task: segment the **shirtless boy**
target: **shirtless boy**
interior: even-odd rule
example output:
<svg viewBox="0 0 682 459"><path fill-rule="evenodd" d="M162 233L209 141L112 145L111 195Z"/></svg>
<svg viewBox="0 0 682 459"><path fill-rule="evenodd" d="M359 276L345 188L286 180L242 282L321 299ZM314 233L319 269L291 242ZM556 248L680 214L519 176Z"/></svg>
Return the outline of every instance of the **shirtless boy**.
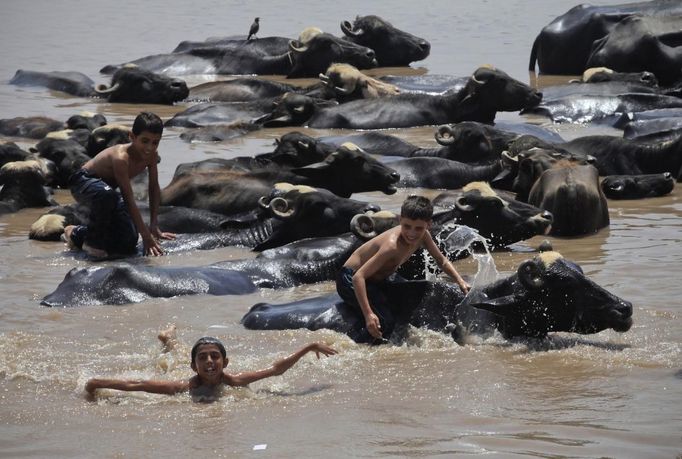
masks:
<svg viewBox="0 0 682 459"><path fill-rule="evenodd" d="M346 303L360 309L365 319L366 328L356 341L369 343L389 337L394 329L396 313L388 302L384 289L390 289L390 283L405 281L394 272L420 247L425 248L444 272L459 285L462 291L466 294L470 287L462 278L451 263L441 252L434 242L429 231L433 212L433 206L428 198L412 195L407 198L402 205L399 225L367 241L350 256L339 273L336 283L338 293Z"/></svg>
<svg viewBox="0 0 682 459"><path fill-rule="evenodd" d="M163 130L163 123L157 115L149 112L142 112L135 119L130 136L131 143L109 147L87 162L69 178L69 186L76 201L87 205L90 209L89 225L67 226L64 233L64 239L71 247L85 250L93 258L105 258L112 254L130 254L135 253L139 234L143 237L144 255L163 255L158 239L175 239L175 234L161 232L157 224L160 195L157 166L158 158L158 148ZM150 221L149 227L144 223L133 194L131 179L146 169L148 169Z"/></svg>
<svg viewBox="0 0 682 459"><path fill-rule="evenodd" d="M319 360L320 353L327 356L337 354L337 351L323 343L310 343L287 357L279 359L268 368L255 371L248 371L232 374L223 371L229 362L224 345L218 339L211 337L202 337L193 345L191 352L191 368L197 374L188 380L175 381L161 380L135 380L91 379L86 383L85 390L90 396L94 396L96 390L105 388L126 391L142 391L146 392L172 395L177 393L189 391L191 395L203 397L215 397L219 388L223 385L236 386L245 386L253 382L266 378L283 374L309 352L315 352Z"/></svg>

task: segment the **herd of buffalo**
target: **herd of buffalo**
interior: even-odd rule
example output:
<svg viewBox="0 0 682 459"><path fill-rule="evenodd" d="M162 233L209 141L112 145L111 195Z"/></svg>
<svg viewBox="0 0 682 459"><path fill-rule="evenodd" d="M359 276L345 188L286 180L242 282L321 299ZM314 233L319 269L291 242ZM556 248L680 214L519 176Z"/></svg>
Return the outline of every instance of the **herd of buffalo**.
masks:
<svg viewBox="0 0 682 459"><path fill-rule="evenodd" d="M282 135L271 153L226 159L216 158L178 165L172 180L162 190L159 226L179 236L163 245L167 253L235 245L261 252L254 258L227 261L201 267L148 267L124 262L73 269L42 304L62 307L139 302L149 298L194 294L235 295L331 280L353 250L373 236L397 224L397 216L372 203L351 199L354 193L376 191L392 195L399 187L443 190L436 198L432 234L441 246L454 231L478 234L495 250L537 235L576 236L592 234L609 225L608 202L612 199L640 199L668 194L682 177L682 1L658 0L610 6L576 6L541 30L531 49L530 68L545 73L581 76L578 80L539 91L486 64L463 78L438 75L370 77L360 71L378 66L406 66L430 55L430 42L398 29L376 15L341 22L342 38L308 27L297 38L229 36L179 44L172 52L104 66L100 72L111 75L111 84L96 86L91 78L78 72L17 71L10 84L40 86L77 96L140 104L172 104L182 101L188 107L165 122L190 142L224 141L258 129L287 126L302 128ZM425 281L422 257L412 257L400 271L413 280L395 288L393 300L407 312L403 324L446 332L459 341L464 330L485 333L497 330L505 337L543 337L554 331L594 333L607 329L626 332L632 324L632 305L586 278L579 266L549 249L522 263L516 273L463 295L457 286L440 281ZM105 147L128 141L128 127L108 124L103 115L80 114L63 121L41 117L1 119L0 135L38 141L28 152L11 142L0 143L0 215L27 207L52 207L29 229L31 239L58 241L66 225L87 223L88 209L78 205L56 206L51 189L65 187L69 176ZM257 304L241 319L245 327L254 329L327 328L351 335L364 321L334 294L285 304ZM592 135L566 141L556 133L531 124L494 123L499 110L546 116L554 122L601 123L624 131L622 136ZM381 129L434 125L436 148L413 145ZM182 75L235 75L228 79L187 87ZM310 137L304 128L362 129L339 136ZM316 84L276 82L256 75L319 78Z"/></svg>

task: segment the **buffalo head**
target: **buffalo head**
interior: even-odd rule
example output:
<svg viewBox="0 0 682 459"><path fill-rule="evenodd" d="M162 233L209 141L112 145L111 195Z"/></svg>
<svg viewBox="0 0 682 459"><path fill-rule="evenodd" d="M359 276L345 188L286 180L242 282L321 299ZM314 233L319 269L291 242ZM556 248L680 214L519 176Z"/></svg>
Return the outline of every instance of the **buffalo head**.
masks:
<svg viewBox="0 0 682 459"><path fill-rule="evenodd" d="M341 30L352 42L371 48L376 52L377 60L380 66L406 66L412 62L425 59L430 54L430 43L424 39L415 36L396 28L388 22L378 16L371 15L362 17L357 17L352 24L348 21L342 21Z"/></svg>
<svg viewBox="0 0 682 459"><path fill-rule="evenodd" d="M359 69L365 69L377 66L375 54L372 49L338 38L326 33L316 33L304 43L301 39L290 41L289 46L294 65L287 77L291 78L296 77L316 76L326 71L332 63L348 63Z"/></svg>
<svg viewBox="0 0 682 459"><path fill-rule="evenodd" d="M507 338L518 336L545 337L548 332L570 332L584 334L596 333L611 328L618 332L626 332L632 325L632 304L612 294L585 276L579 266L565 259L556 252L544 252L534 259L523 262L519 267L516 274L485 287L481 291L472 293L462 304L490 311L497 315L498 329Z"/></svg>
<svg viewBox="0 0 682 459"><path fill-rule="evenodd" d="M110 102L134 103L165 104L169 105L186 98L189 94L189 89L183 80L163 76L137 66L129 64L119 69L113 74L110 86L100 85L96 88L96 92Z"/></svg>

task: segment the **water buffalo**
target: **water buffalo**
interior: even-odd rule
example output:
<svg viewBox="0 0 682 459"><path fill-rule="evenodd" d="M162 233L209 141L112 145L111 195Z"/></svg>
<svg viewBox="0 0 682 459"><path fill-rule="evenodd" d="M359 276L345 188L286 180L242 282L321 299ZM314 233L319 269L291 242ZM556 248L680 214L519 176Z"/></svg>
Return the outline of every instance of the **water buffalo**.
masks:
<svg viewBox="0 0 682 459"><path fill-rule="evenodd" d="M535 106L540 102L542 95L523 83L513 79L500 70L488 67L481 67L470 77L465 87L459 91L440 95L418 94L403 94L375 99L366 99L354 101L316 111L307 123L309 127L324 128L374 129L407 127L451 123L468 120L492 123L498 111L515 111Z"/></svg>
<svg viewBox="0 0 682 459"><path fill-rule="evenodd" d="M304 30L299 40L289 40L287 52L275 54L269 54L251 46L203 46L186 51L145 57L132 61L132 63L149 70L163 74L174 75L199 74L232 74L236 75L253 74L263 75L282 74L288 77L314 77L323 72L333 63L349 63L360 69L372 68L377 65L374 51L370 49L316 30ZM102 73L112 73L122 66L110 65L100 69Z"/></svg>
<svg viewBox="0 0 682 459"><path fill-rule="evenodd" d="M682 27L682 7L678 6L678 14L652 17L635 15L627 17L615 25L608 35L594 42L591 52L586 64L588 67L605 66L617 71L626 72L649 71L654 73L661 84L667 86L682 78L682 48L680 48L679 32Z"/></svg>
<svg viewBox="0 0 682 459"><path fill-rule="evenodd" d="M51 133L29 150L32 152L37 153L42 157L54 163L56 170L55 174L48 183L51 186L64 188L68 187L68 178L90 159L85 146L74 139Z"/></svg>
<svg viewBox="0 0 682 459"><path fill-rule="evenodd" d="M186 83L182 80L166 77L136 66L126 65L117 70L112 76L111 86L101 85L95 87L94 82L84 75L77 72L36 72L19 70L9 83L24 86L46 86L52 89L57 89L79 97L101 97L111 102L161 104L172 104L177 101L185 99L189 93ZM74 84L65 84L68 78L74 78Z"/></svg>
<svg viewBox="0 0 682 459"><path fill-rule="evenodd" d="M388 194L396 193L395 184L400 176L391 168L380 163L365 153L352 149L341 147L321 162L288 170L263 170L251 172L222 171L218 172L193 172L176 177L161 193L161 203L165 205L177 205L210 210L223 213L227 215L247 211L256 207L261 196L268 194L273 184L280 181L326 188L340 196L349 197L352 193L366 191L381 191Z"/></svg>
<svg viewBox="0 0 682 459"><path fill-rule="evenodd" d="M604 289L585 276L579 267L555 252L546 252L535 258L523 262L514 274L474 290L465 298L457 286L440 282L418 281L399 283L388 293L397 311L401 311L396 330L408 325L427 328L449 334L459 342L463 342L465 332L489 333L496 328L506 339L528 337L543 338L552 332L568 332L584 334L596 333L610 328L623 333L632 326L632 305ZM279 330L304 328L315 330L326 328L357 338L365 324L361 313L342 302L336 294L277 305L262 303L256 304L240 320L247 329L264 330ZM403 337L395 334L383 337L399 343Z"/></svg>
<svg viewBox="0 0 682 459"><path fill-rule="evenodd" d="M634 14L653 16L662 16L682 13L682 5L676 0L654 0L654 1L630 3L602 6L594 6L583 4L576 6L564 14L556 18L540 32L533 43L529 63L529 71L535 71L536 60L541 73L579 75L588 67L587 62L593 47L594 42L609 34L620 21Z"/></svg>
<svg viewBox="0 0 682 459"><path fill-rule="evenodd" d="M492 189L487 183L479 182L473 182L464 187L460 191L440 193L433 201L435 206L450 208L445 212L437 212L433 218L433 224L440 225L452 222L473 228L483 237L487 240L491 248L500 248L535 236L549 233L554 218L551 213L538 207L515 200L511 194Z"/></svg>
<svg viewBox="0 0 682 459"><path fill-rule="evenodd" d="M18 161L23 161L29 158L30 153L22 149L12 142L6 142L0 144L0 167L9 162Z"/></svg>
<svg viewBox="0 0 682 459"><path fill-rule="evenodd" d="M474 165L437 157L414 157L395 160L385 163L401 175L396 187L410 188L453 189L460 188L473 181L493 181L504 169L502 159L489 164Z"/></svg>
<svg viewBox="0 0 682 459"><path fill-rule="evenodd" d="M295 92L299 90L296 86L255 77L240 77L228 80L204 83L191 88L187 99L191 101L228 102L244 102L267 98L274 98L283 95L288 92Z"/></svg>
<svg viewBox="0 0 682 459"><path fill-rule="evenodd" d="M8 119L0 119L0 134L8 136L19 137L24 137L34 139L42 139L49 133L64 130L64 129L77 130L81 129L89 132L100 126L106 124L106 119L103 115L84 112L80 114L72 116L65 122L43 116L23 117L19 117Z"/></svg>
<svg viewBox="0 0 682 459"><path fill-rule="evenodd" d="M430 54L430 43L425 40L398 29L378 16L370 15L356 18L352 24L348 21L342 21L341 29L348 39L360 45L367 46L375 51L378 64L383 67L394 66L406 66L412 62L425 59Z"/></svg>
<svg viewBox="0 0 682 459"><path fill-rule="evenodd" d="M616 175L606 176L601 182L601 188L608 199L637 199L662 196L671 192L675 185L675 178L668 172L657 174L631 175Z"/></svg>
<svg viewBox="0 0 682 459"><path fill-rule="evenodd" d="M577 164L562 160L543 172L535 182L530 190L528 197L528 203L551 212L554 218L552 225L551 234L559 236L574 236L594 233L600 229L609 225L608 203L599 183L598 171L594 166Z"/></svg>
<svg viewBox="0 0 682 459"><path fill-rule="evenodd" d="M73 269L68 273L55 291L45 297L40 304L56 307L135 303L154 297L166 297L207 293L217 295L252 293L254 285L263 288L288 288L300 285L332 280L351 253L365 240L364 232L374 233L381 232L387 227L385 221L393 218L379 213L366 216L362 231L356 231L351 223L354 234L348 233L334 237L310 238L292 243L285 246L264 251L253 259L222 261L206 267L171 268L167 267L140 267L136 265L93 266L81 269ZM368 219L371 223L372 229L366 227Z"/></svg>
<svg viewBox="0 0 682 459"><path fill-rule="evenodd" d="M618 72L606 67L591 67L584 71L580 79L578 80L571 80L570 83L596 83L614 81L619 81L639 84L642 85L654 87L658 87L658 81L656 77L653 73L647 71L637 72Z"/></svg>
<svg viewBox="0 0 682 459"><path fill-rule="evenodd" d="M318 75L321 81L323 86L328 89L328 93L334 98L341 103L359 99L369 99L398 94L400 91L396 86L365 75L356 68L348 64L332 64L325 73Z"/></svg>
<svg viewBox="0 0 682 459"><path fill-rule="evenodd" d="M648 110L667 108L682 108L682 99L677 97L664 94L656 88L639 84L619 81L606 81L598 83L583 83L549 87L543 89L543 101L535 106L522 110L522 114L535 114L548 117L555 122L585 123L595 121L617 127L623 114L642 112Z"/></svg>
<svg viewBox="0 0 682 459"><path fill-rule="evenodd" d="M0 214L12 213L24 208L33 207L44 207L56 205L51 192L45 185L45 176L46 172L44 164L40 161L34 160L6 162L0 169L0 203Z"/></svg>

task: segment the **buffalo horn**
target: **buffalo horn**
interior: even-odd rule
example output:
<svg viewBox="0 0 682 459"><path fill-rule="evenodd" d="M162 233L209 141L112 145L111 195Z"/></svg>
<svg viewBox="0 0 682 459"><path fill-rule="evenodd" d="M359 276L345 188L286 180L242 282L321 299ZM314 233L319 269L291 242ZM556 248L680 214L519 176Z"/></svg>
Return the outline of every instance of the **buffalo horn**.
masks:
<svg viewBox="0 0 682 459"><path fill-rule="evenodd" d="M117 90L120 86L120 85L121 84L117 83L112 86L108 88L104 85L103 84L99 85L95 88L95 91L99 94L107 94L112 93Z"/></svg>
<svg viewBox="0 0 682 459"><path fill-rule="evenodd" d="M363 29L353 30L353 27L349 21L345 21L341 22L341 28L343 32L347 35L352 36L356 36L356 37L361 35L365 32L364 31Z"/></svg>
<svg viewBox="0 0 682 459"><path fill-rule="evenodd" d="M370 239L376 236L377 234L375 229L373 220L367 215L363 214L356 214L352 219L350 223L351 231L358 236L364 239Z"/></svg>
<svg viewBox="0 0 682 459"><path fill-rule="evenodd" d="M292 51L300 53L304 53L308 48L308 46L300 46L298 41L294 40L290 40L289 43L289 47Z"/></svg>
<svg viewBox="0 0 682 459"><path fill-rule="evenodd" d="M280 218L288 218L293 214L295 209L289 207L289 202L285 198L279 197L274 197L270 202L270 208L273 213L276 216Z"/></svg>
<svg viewBox="0 0 682 459"><path fill-rule="evenodd" d="M447 125L441 125L438 129L435 135L435 140L441 145L445 146L453 144L455 139L452 130L451 126Z"/></svg>
<svg viewBox="0 0 682 459"><path fill-rule="evenodd" d="M455 200L455 204L456 208L464 212L469 212L473 210L474 206L465 203L465 198L464 196L460 196Z"/></svg>
<svg viewBox="0 0 682 459"><path fill-rule="evenodd" d="M527 260L520 265L517 272L522 283L531 289L540 289L544 284L542 276L542 270L537 261L531 260Z"/></svg>

